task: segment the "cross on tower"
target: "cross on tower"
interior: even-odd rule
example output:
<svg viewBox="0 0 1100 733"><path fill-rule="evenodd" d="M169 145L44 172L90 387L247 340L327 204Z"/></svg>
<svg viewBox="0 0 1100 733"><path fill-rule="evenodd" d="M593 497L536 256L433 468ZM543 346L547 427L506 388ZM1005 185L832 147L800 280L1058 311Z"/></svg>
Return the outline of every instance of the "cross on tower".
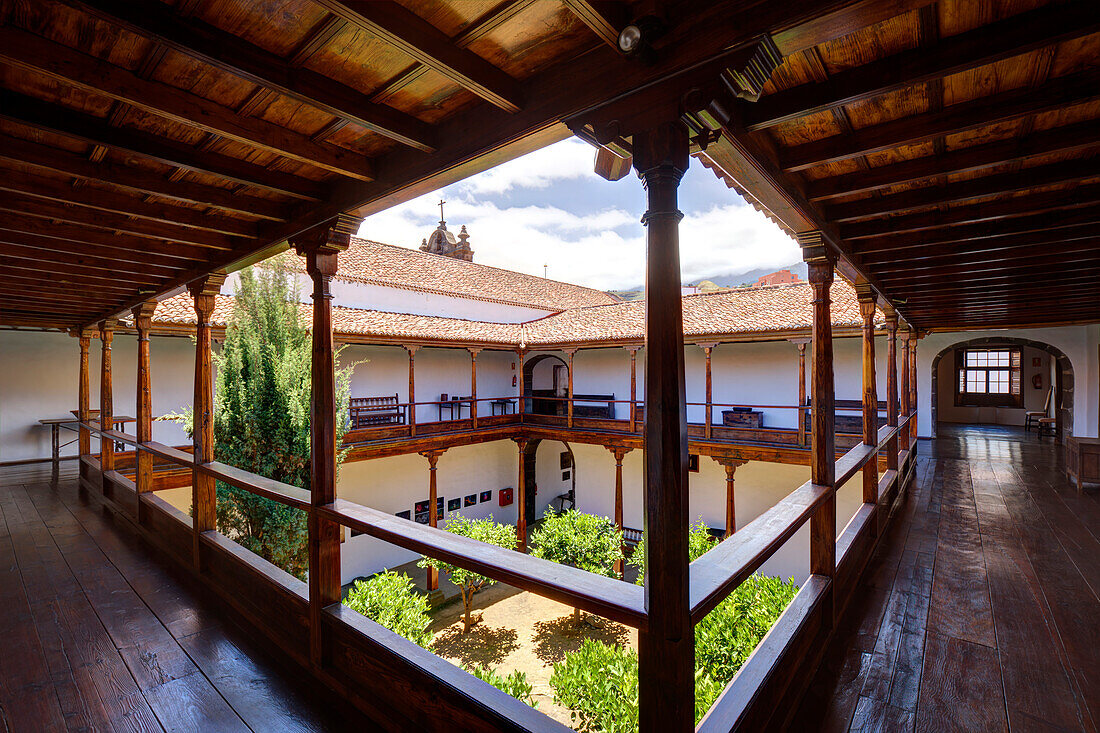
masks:
<svg viewBox="0 0 1100 733"><path fill-rule="evenodd" d="M440 209L440 222L444 224L443 206L446 202L445 201L441 199L438 205L439 205Z"/></svg>

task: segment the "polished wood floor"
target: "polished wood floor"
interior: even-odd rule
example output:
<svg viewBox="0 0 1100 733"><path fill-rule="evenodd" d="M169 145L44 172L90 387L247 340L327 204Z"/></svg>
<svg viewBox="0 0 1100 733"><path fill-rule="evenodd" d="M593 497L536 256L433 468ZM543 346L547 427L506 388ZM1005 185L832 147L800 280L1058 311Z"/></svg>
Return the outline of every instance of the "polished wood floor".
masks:
<svg viewBox="0 0 1100 733"><path fill-rule="evenodd" d="M79 497L74 481L63 479L57 487L47 483L16 483L0 475L0 732L79 731L291 731L372 730L364 719L334 694L306 682L305 674L272 657L231 622L221 604L162 562L121 520Z"/></svg>
<svg viewBox="0 0 1100 733"><path fill-rule="evenodd" d="M920 442L917 475L862 582L798 714L792 730L929 731L988 731L1005 730L1096 731L1100 718L1100 496L1094 488L1079 495L1064 478L1056 445L1013 428L942 426L937 440Z"/></svg>

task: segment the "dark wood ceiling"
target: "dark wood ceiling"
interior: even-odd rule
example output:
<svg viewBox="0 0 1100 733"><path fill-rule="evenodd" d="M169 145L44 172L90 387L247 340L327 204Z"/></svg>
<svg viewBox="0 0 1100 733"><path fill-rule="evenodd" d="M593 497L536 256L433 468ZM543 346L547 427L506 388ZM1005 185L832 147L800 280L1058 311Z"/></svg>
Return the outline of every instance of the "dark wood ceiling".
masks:
<svg viewBox="0 0 1100 733"><path fill-rule="evenodd" d="M783 58L757 102L732 98L726 84L683 117L691 125L705 106L708 132L695 139L704 161L792 233L820 229L847 278L866 281L919 329L1100 321L1100 249L1091 229L1100 216L1100 173L1094 156L1100 135L1100 3L1029 0L814 0L614 4L567 0L404 0L399 3L349 0L0 0L0 324L62 328L81 326L174 291L205 272L254 260L281 247L287 238L345 211L366 216L570 135L564 121L642 93L675 95L730 74L752 46L772 47ZM623 56L615 47L616 31L646 8L657 8L667 26L648 62Z"/></svg>

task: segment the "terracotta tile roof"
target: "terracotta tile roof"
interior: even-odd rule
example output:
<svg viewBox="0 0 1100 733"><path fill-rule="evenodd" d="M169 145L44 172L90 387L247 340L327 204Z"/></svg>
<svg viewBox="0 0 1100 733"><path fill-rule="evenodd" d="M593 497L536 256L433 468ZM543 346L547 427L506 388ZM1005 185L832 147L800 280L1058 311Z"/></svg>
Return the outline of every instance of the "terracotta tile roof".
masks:
<svg viewBox="0 0 1100 733"><path fill-rule="evenodd" d="M619 302L616 297L599 290L456 259L444 256L353 237L349 249L340 254L336 278L348 281L375 284L404 289L443 294L552 311ZM297 269L304 271L304 260L291 254L287 255Z"/></svg>
<svg viewBox="0 0 1100 733"><path fill-rule="evenodd" d="M494 323L437 316L413 315L335 306L333 310L334 329L337 334L362 336L388 340L435 341L509 346L638 341L644 339L644 302L634 301L572 309L521 324ZM812 315L811 289L807 282L783 285L747 288L685 296L683 302L685 337L694 337L802 331L810 328ZM861 321L855 291L845 281L837 279L831 290L833 327L858 327ZM185 294L164 301L158 305L154 320L159 324L194 325L195 316L190 297ZM211 323L224 327L232 308L232 296L218 295ZM308 323L311 316L311 304L300 304L301 319Z"/></svg>

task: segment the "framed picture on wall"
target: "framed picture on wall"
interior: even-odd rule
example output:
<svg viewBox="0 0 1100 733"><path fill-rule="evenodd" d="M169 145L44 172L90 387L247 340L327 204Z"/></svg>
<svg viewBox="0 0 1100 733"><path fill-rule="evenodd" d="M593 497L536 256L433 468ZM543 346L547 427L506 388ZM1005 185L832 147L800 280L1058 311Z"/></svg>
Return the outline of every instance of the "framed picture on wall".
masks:
<svg viewBox="0 0 1100 733"><path fill-rule="evenodd" d="M569 471L563 471L562 474L561 479L562 481L566 481L570 479L570 475L571 475Z"/></svg>
<svg viewBox="0 0 1100 733"><path fill-rule="evenodd" d="M420 501L417 501L414 506L414 510L416 514L427 513L428 511L428 500L424 500Z"/></svg>
<svg viewBox="0 0 1100 733"><path fill-rule="evenodd" d="M437 498L436 517L438 521L444 518L444 512L445 500L442 496Z"/></svg>
<svg viewBox="0 0 1100 733"><path fill-rule="evenodd" d="M477 504L477 494L471 494L465 496L463 505L467 507L469 506L473 506Z"/></svg>
<svg viewBox="0 0 1100 733"><path fill-rule="evenodd" d="M427 511L423 512L418 512L415 516L415 521L418 523L428 525L430 521L429 515Z"/></svg>
<svg viewBox="0 0 1100 733"><path fill-rule="evenodd" d="M399 512L394 515L402 519L411 520L411 510L404 510Z"/></svg>
<svg viewBox="0 0 1100 733"><path fill-rule="evenodd" d="M571 455L568 451L564 451L560 453L560 469L564 470L571 467Z"/></svg>
<svg viewBox="0 0 1100 733"><path fill-rule="evenodd" d="M480 495L480 502L484 503L485 502L491 501L492 493L491 489L486 491L482 491Z"/></svg>
<svg viewBox="0 0 1100 733"><path fill-rule="evenodd" d="M450 499L447 503L447 510L453 512L459 510L461 507L462 500L459 498Z"/></svg>
<svg viewBox="0 0 1100 733"><path fill-rule="evenodd" d="M1033 357L1032 362L1033 367L1041 367L1042 365L1042 358L1040 357Z"/></svg>
<svg viewBox="0 0 1100 733"><path fill-rule="evenodd" d="M699 455L695 454L689 454L688 467L689 472L699 472L700 468Z"/></svg>

